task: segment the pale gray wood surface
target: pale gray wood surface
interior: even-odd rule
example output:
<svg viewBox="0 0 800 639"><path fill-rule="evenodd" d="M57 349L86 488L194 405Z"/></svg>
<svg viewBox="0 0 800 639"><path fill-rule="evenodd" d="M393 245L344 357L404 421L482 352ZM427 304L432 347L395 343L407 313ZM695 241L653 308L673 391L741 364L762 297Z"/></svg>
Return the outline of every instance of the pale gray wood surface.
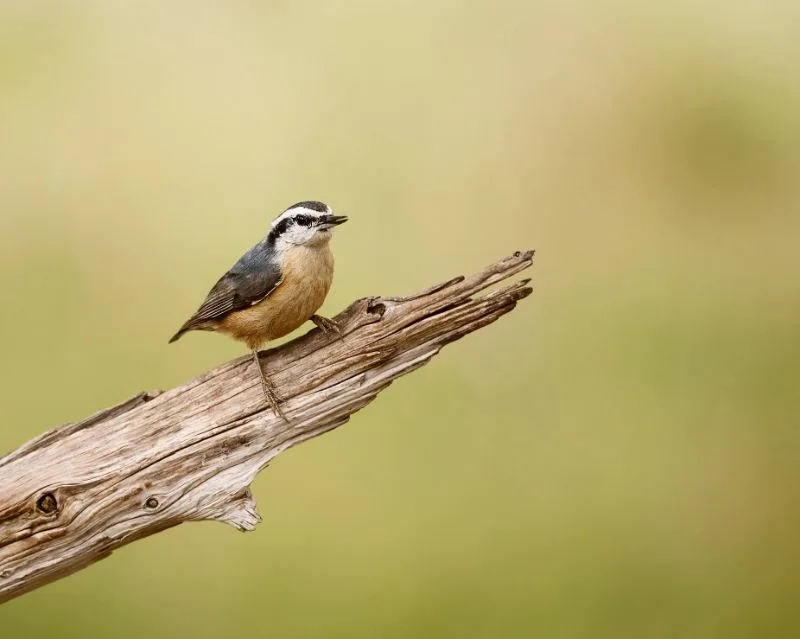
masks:
<svg viewBox="0 0 800 639"><path fill-rule="evenodd" d="M532 251L515 253L468 278L458 278L406 298L369 298L356 301L336 318L344 330L341 338L315 329L284 346L262 353L262 361L285 400L288 424L268 410L252 359L244 357L225 364L169 391L144 393L75 424L67 424L46 433L0 459L0 603L72 573L110 554L115 548L186 521L219 520L244 531L253 529L260 520L249 487L256 474L283 450L342 425L395 379L427 363L444 345L495 321L532 292L526 279L480 295L487 288L531 266Z"/></svg>

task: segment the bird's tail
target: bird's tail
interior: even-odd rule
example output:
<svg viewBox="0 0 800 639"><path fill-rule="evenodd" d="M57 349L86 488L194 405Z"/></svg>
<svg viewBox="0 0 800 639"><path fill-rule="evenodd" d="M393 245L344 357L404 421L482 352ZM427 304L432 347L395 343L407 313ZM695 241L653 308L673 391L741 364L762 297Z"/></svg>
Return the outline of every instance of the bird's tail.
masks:
<svg viewBox="0 0 800 639"><path fill-rule="evenodd" d="M180 339L186 332L197 330L213 330L206 321L200 320L196 317L192 317L184 323L178 331L169 341L169 343L173 343Z"/></svg>
<svg viewBox="0 0 800 639"><path fill-rule="evenodd" d="M173 343L179 340L183 335L185 333L189 330L188 329L182 327L176 334L171 337L168 343Z"/></svg>
<svg viewBox="0 0 800 639"><path fill-rule="evenodd" d="M185 333L194 329L198 328L197 324L194 322L194 318L191 318L183 324L178 331L169 341L170 344L175 342L181 338Z"/></svg>

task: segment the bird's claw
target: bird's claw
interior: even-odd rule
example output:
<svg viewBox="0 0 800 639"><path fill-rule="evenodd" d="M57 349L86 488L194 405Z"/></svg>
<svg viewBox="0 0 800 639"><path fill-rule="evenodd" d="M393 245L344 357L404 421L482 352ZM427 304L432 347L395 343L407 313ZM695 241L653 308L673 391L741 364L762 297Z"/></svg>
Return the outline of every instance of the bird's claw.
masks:
<svg viewBox="0 0 800 639"><path fill-rule="evenodd" d="M282 399L277 394L274 388L268 383L267 384L263 378L262 380L262 388L266 399L275 413L286 422L289 423L289 419L281 408Z"/></svg>
<svg viewBox="0 0 800 639"><path fill-rule="evenodd" d="M259 373L263 392L268 403L274 412L288 424L290 421L282 409L281 404L282 400L277 393L273 385L267 376L261 365L257 350L253 348L253 361Z"/></svg>

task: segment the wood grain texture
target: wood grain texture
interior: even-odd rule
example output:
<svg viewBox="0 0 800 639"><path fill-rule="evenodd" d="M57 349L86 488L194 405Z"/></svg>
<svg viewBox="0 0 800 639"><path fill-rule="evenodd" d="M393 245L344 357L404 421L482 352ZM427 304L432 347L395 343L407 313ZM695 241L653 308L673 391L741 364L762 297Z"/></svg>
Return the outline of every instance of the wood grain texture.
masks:
<svg viewBox="0 0 800 639"><path fill-rule="evenodd" d="M169 391L144 393L75 424L66 424L36 438L0 459L0 603L88 566L122 545L187 521L218 520L243 531L252 530L260 520L249 487L256 474L285 449L340 426L398 377L424 365L445 345L497 320L533 291L525 279L487 293L483 291L532 265L533 251L518 252L469 277L459 277L409 297L366 298L356 301L335 318L342 328L342 337L316 330L261 356L283 398L289 424L274 415L266 406L258 377L248 356L229 362Z"/></svg>

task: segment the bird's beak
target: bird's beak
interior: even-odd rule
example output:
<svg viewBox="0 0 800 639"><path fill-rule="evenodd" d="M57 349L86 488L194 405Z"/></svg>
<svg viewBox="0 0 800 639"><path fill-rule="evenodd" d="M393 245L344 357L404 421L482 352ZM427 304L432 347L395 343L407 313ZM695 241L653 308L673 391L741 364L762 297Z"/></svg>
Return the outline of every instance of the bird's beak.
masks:
<svg viewBox="0 0 800 639"><path fill-rule="evenodd" d="M347 216L325 215L320 218L319 226L323 229L327 229L344 223L348 220Z"/></svg>

